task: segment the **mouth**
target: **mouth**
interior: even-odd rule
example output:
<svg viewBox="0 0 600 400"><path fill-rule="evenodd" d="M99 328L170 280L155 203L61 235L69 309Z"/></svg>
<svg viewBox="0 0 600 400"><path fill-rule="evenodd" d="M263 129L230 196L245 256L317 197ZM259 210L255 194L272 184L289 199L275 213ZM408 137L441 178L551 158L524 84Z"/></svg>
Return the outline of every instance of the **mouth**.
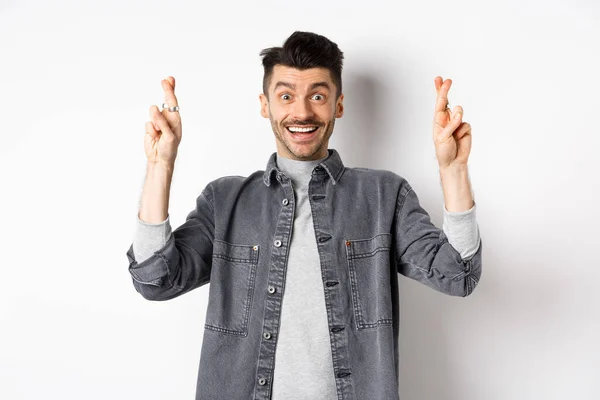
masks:
<svg viewBox="0 0 600 400"><path fill-rule="evenodd" d="M312 137L319 127L317 126L287 126L286 129L291 135L293 138L302 140L303 139L308 139Z"/></svg>

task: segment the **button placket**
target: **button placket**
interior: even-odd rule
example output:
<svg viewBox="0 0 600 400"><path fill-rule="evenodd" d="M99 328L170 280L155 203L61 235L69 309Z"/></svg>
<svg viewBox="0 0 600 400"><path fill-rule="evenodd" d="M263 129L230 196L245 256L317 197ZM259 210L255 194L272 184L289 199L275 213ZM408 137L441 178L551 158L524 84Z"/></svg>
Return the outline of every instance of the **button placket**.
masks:
<svg viewBox="0 0 600 400"><path fill-rule="evenodd" d="M334 239L332 221L330 214L331 199L328 195L329 186L324 183L330 176L325 170L316 170L309 186L309 196L318 247L335 246L342 245L342 251L352 252L353 244L349 239L343 238L341 243ZM346 367L351 364L349 351L347 330L345 326L340 324L335 324L328 327L333 358L333 364L340 387L338 393L348 393L352 390L351 381L347 378L352 372ZM325 300L329 319L335 321L341 321L345 319L341 307L335 307L345 301L344 294L340 287L339 277L335 269L321 258L320 262L323 276L329 278L323 282L326 291ZM335 180L330 183L335 184Z"/></svg>
<svg viewBox="0 0 600 400"><path fill-rule="evenodd" d="M259 379L254 391L254 398L267 398L270 394L270 385L269 380L273 372L272 360L274 356L281 309L281 296L274 295L284 288L288 246L286 239L290 237L295 213L293 188L289 179L282 175L278 178L283 192L279 200L282 204L275 231L272 237L271 257L268 274L267 293L265 300L265 311L261 335L262 337L259 350L259 364L255 376Z"/></svg>

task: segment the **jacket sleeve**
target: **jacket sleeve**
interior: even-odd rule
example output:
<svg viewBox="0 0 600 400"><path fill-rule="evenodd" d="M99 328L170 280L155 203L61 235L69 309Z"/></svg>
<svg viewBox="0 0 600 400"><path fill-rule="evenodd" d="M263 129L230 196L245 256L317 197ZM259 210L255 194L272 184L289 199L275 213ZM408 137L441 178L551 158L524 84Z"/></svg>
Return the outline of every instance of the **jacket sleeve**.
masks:
<svg viewBox="0 0 600 400"><path fill-rule="evenodd" d="M184 223L173 231L165 245L148 258L139 263L135 259L132 244L126 253L129 261L129 272L132 278L135 289L145 298L149 300L167 300L178 296L203 285L209 282L211 270L214 233L214 211L211 192L208 187L196 198L196 208L189 213Z"/></svg>
<svg viewBox="0 0 600 400"><path fill-rule="evenodd" d="M473 291L479 280L482 269L482 239L476 253L464 260L458 251L450 244L446 235L443 230L436 227L430 220L429 214L421 207L417 195L406 180L400 189L400 193L397 200L395 226L396 230L395 241L396 264L399 272L403 275L414 279L443 293L455 296L467 296Z"/></svg>

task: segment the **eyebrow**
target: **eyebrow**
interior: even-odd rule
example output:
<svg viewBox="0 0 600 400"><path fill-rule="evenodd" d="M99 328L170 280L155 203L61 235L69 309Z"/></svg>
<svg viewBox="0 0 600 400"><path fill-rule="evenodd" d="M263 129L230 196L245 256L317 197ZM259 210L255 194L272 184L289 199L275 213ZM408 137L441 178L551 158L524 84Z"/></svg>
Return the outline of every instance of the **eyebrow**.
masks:
<svg viewBox="0 0 600 400"><path fill-rule="evenodd" d="M296 85L287 82L279 81L278 80L274 88L274 92L278 87L283 86L288 88L292 90L296 90ZM330 90L330 87L328 83L324 81L320 82L312 83L308 90L313 90L318 87L323 87L329 90Z"/></svg>

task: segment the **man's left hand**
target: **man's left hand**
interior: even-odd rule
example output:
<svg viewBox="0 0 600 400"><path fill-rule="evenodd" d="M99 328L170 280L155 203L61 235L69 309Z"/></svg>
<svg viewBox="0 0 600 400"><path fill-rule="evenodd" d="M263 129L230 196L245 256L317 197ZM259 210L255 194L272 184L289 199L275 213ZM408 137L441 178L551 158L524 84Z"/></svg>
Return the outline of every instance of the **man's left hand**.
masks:
<svg viewBox="0 0 600 400"><path fill-rule="evenodd" d="M452 83L451 79L443 80L442 76L437 76L434 81L437 93L437 98L435 107L433 129L433 136L436 154L440 169L457 166L466 166L471 147L471 127L469 123L462 121L463 110L461 106L457 106L453 107L452 111L447 107L448 101L448 93Z"/></svg>

